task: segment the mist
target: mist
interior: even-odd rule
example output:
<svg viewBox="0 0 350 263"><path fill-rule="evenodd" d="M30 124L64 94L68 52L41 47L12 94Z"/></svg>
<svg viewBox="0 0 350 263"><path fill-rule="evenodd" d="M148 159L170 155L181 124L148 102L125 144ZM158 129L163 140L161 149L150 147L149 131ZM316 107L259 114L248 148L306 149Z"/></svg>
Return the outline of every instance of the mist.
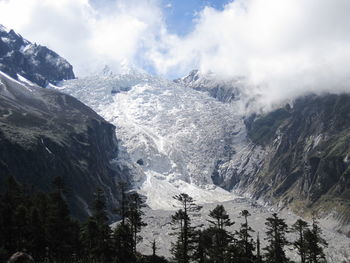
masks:
<svg viewBox="0 0 350 263"><path fill-rule="evenodd" d="M243 76L248 80L247 92L255 96L259 96L260 103L264 105L273 105L309 93L321 94L327 92L333 93L350 92L350 86L350 2L345 0L325 0L321 1L313 0L253 0L249 1L237 0L227 5L222 12L208 7L202 11L196 23L195 30L183 38L174 37L164 40L167 47L166 52L152 51L150 55L158 70L164 74L174 72L185 74L189 68L198 68L203 72L211 71L224 78Z"/></svg>
<svg viewBox="0 0 350 263"><path fill-rule="evenodd" d="M19 32L25 37L53 49L72 63L78 76L88 75L100 69L107 64L117 72L122 64L133 65L145 70L171 79L183 76L193 69L200 69L203 73L213 71L219 78L228 79L240 76L247 80L246 93L258 99L260 106L267 108L309 93L321 94L326 92L339 93L350 91L350 0L236 0L226 5L221 12L208 6L194 16L193 30L184 36L169 33L164 15L164 2L155 0L141 1L105 0L97 5L87 0L62 0L58 1L44 0L0 0L0 23Z"/></svg>

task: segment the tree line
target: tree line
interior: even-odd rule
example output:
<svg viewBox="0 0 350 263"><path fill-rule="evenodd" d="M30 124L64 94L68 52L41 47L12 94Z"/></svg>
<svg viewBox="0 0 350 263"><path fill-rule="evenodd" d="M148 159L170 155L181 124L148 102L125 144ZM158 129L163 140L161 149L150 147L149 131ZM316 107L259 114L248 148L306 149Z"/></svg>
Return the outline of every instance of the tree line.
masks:
<svg viewBox="0 0 350 263"><path fill-rule="evenodd" d="M13 178L9 177L6 183L5 192L0 195L0 262L5 262L14 252L23 251L31 255L36 262L72 262L100 263L104 262L127 263L164 263L168 262L181 263L197 262L202 263L224 263L228 262L247 263L279 263L290 262L285 253L285 248L290 245L299 253L301 263L312 263L325 262L325 257L323 249L328 244L322 237L322 233L315 219L311 226L300 218L290 227L275 213L270 217L266 219L266 231L265 235L266 247L261 248L259 234L253 239L254 231L249 224L250 211L244 210L240 212L244 220L237 231L231 232L227 229L234 224L223 206L218 204L209 214L209 227L193 225L192 218L203 208L194 202L193 198L186 194L180 194L173 197L179 203L179 208L172 216L172 225L174 241L171 245L172 258L168 259L157 255L157 244L154 240L151 245L152 249L152 255L144 255L138 252L137 245L141 241L140 231L146 225L143 219L144 200L135 192L126 191L125 185L121 185L120 207L117 212L121 220L112 228L108 217L104 192L98 188L94 194L94 200L92 206L92 215L84 222L79 222L71 218L66 201L66 193L62 177L55 178L53 182L54 189L51 193L34 192L28 191ZM290 243L285 236L291 231L297 234L297 239Z"/></svg>
<svg viewBox="0 0 350 263"><path fill-rule="evenodd" d="M249 224L248 218L251 215L247 209L239 212L244 219L244 223L240 224L239 229L232 233L226 229L234 224L231 220L223 205L217 205L214 209L209 212L209 227L205 228L200 226L196 228L191 222L191 218L203 208L195 203L193 198L186 194L181 194L173 197L180 203L180 208L172 217L172 222L174 226L176 240L172 245L172 262L181 263L187 263L191 262L206 263L281 263L294 262L287 258L285 251L287 246L293 247L297 252L302 263L315 263L326 262L325 255L323 249L327 246L327 242L323 239L321 230L316 219L314 219L311 226L305 221L299 219L289 228L284 219L278 217L278 213L273 213L272 216L267 218L265 223L266 227L265 238L267 245L261 249L261 245L259 233L255 239L251 236L254 231ZM291 232L298 234L296 240L289 242L286 236Z"/></svg>

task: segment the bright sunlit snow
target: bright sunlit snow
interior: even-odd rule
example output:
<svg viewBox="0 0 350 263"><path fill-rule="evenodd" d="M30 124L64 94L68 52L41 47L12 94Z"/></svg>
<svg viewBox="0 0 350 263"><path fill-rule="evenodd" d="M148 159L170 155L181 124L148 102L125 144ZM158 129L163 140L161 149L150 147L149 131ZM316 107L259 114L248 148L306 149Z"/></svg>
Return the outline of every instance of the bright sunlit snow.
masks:
<svg viewBox="0 0 350 263"><path fill-rule="evenodd" d="M134 71L130 74L116 75L105 69L103 74L81 79L66 81L62 83L62 90L76 97L94 109L108 121L117 126L117 137L120 141L120 152L119 157L135 166L139 166L138 180L141 191L148 197L147 202L154 209L162 208L167 209L172 209L172 196L181 192L186 192L204 203L221 201L234 199L234 195L213 185L211 176L218 165L227 161L236 153L240 153L246 146L245 136L246 132L242 117L238 110L238 105L223 103L203 93L173 82L150 76L144 73Z"/></svg>

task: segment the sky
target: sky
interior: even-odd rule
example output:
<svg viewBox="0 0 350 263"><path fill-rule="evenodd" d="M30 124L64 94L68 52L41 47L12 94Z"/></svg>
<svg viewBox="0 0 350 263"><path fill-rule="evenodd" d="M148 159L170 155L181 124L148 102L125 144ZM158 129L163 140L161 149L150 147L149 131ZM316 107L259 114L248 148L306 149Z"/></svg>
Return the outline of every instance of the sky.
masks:
<svg viewBox="0 0 350 263"><path fill-rule="evenodd" d="M231 78L237 76L244 76L250 84L252 94L260 94L265 103L272 103L310 92L340 92L349 91L350 75L350 0L158 0L0 0L0 24L13 29L31 41L47 46L66 58L73 65L76 76L83 76L97 71L107 64L115 71L121 70L122 65L133 65L152 73L164 76L170 79L184 76L193 69L198 69L204 72L212 71L222 78Z"/></svg>

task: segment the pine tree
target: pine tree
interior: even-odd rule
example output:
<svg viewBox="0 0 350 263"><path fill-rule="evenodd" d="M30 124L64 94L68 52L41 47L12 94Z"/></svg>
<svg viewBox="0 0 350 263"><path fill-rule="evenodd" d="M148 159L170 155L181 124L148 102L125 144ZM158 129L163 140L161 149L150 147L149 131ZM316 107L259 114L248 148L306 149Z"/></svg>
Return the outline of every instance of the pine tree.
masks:
<svg viewBox="0 0 350 263"><path fill-rule="evenodd" d="M190 215L194 213L199 211L202 207L195 204L193 198L186 194L182 193L173 197L179 203L181 208L172 217L172 223L178 226L177 241L172 247L172 251L175 262L184 263L188 263L193 253L195 247L194 245L195 237L197 233L191 225Z"/></svg>
<svg viewBox="0 0 350 263"><path fill-rule="evenodd" d="M213 254L214 250L214 247L216 243L215 238L215 233L217 233L216 229L212 227L202 230L198 230L197 236L198 236L197 242L197 246L193 256L196 262L201 263L206 263L213 262L214 260Z"/></svg>
<svg viewBox="0 0 350 263"><path fill-rule="evenodd" d="M223 205L217 205L214 209L209 212L209 217L210 217L214 220L208 220L208 222L212 224L216 228L223 230L226 227L232 226L234 223L233 221L232 223Z"/></svg>
<svg viewBox="0 0 350 263"><path fill-rule="evenodd" d="M93 214L84 225L81 234L81 239L83 244L90 259L98 260L103 261L107 261L111 260L112 255L111 238L111 230L108 224L108 218L106 210L106 203L104 194L102 189L97 189L94 194L93 209Z"/></svg>
<svg viewBox="0 0 350 263"><path fill-rule="evenodd" d="M214 209L210 211L209 216L214 220L208 220L211 225L212 243L212 247L210 248L208 253L210 258L216 263L220 263L224 262L225 254L228 248L229 243L232 239L231 235L227 232L225 228L233 225L234 223L230 219L223 205L217 205Z"/></svg>
<svg viewBox="0 0 350 263"><path fill-rule="evenodd" d="M303 219L298 219L292 226L291 231L296 233L298 234L298 238L294 243L293 241L293 246L297 249L301 259L301 263L305 263L306 242L305 241L305 232L308 228L308 223L302 220Z"/></svg>
<svg viewBox="0 0 350 263"><path fill-rule="evenodd" d="M131 229L129 225L127 224L120 223L115 229L113 232L114 248L116 257L115 258L115 262L120 263L122 263L127 262L132 263L136 262L136 256L134 252L134 245L133 234Z"/></svg>
<svg viewBox="0 0 350 263"><path fill-rule="evenodd" d="M143 207L145 207L144 202L141 198L137 192L133 193L129 196L129 202L127 216L127 220L130 226L133 236L133 250L136 255L136 249L137 243L142 239L138 235L142 228L143 227L147 225L144 221L143 223L142 217L144 214L142 210Z"/></svg>
<svg viewBox="0 0 350 263"><path fill-rule="evenodd" d="M126 192L126 185L124 182L120 182L119 185L120 191L121 193L119 201L120 205L120 209L117 210L117 212L119 212L122 221L121 221L124 226L126 218L127 217L128 205L128 200Z"/></svg>
<svg viewBox="0 0 350 263"><path fill-rule="evenodd" d="M322 238L322 231L318 224L317 220L314 218L313 220L312 229L307 229L305 232L305 247L306 245L305 254L305 258L307 263L316 263L325 262L325 255L323 249L323 247L327 247L328 245L326 241Z"/></svg>
<svg viewBox="0 0 350 263"><path fill-rule="evenodd" d="M3 250L10 254L11 254L19 250L21 245L18 241L18 235L20 230L16 224L18 213L18 208L25 203L23 189L20 184L18 184L14 177L11 176L6 179L5 186L6 190L1 199L2 199L0 210L0 218L1 222L0 227L0 240L1 242L0 247L3 247Z"/></svg>
<svg viewBox="0 0 350 263"><path fill-rule="evenodd" d="M152 243L152 257L156 257L157 245L155 239L154 239Z"/></svg>
<svg viewBox="0 0 350 263"><path fill-rule="evenodd" d="M251 215L248 210L244 210L240 212L240 215L244 217L245 221L241 225L240 229L237 233L238 239L237 243L238 249L240 252L240 261L243 262L253 262L255 258L253 254L254 248L255 250L255 245L251 235L250 233L254 232L254 231L248 224L248 217L251 216Z"/></svg>
<svg viewBox="0 0 350 263"><path fill-rule="evenodd" d="M14 217L14 231L16 238L16 250L20 251L24 251L28 249L29 243L29 235L28 231L29 227L28 216L28 211L24 204L22 204L15 208Z"/></svg>
<svg viewBox="0 0 350 263"><path fill-rule="evenodd" d="M265 224L267 228L265 241L266 239L268 242L268 246L263 249L266 250L265 257L267 263L283 263L288 262L284 251L284 247L289 244L286 238L286 234L288 231L288 227L284 220L279 218L277 214L273 212L272 217L267 218Z"/></svg>
<svg viewBox="0 0 350 263"><path fill-rule="evenodd" d="M31 253L34 258L39 262L44 261L47 251L48 246L47 229L47 224L49 209L49 195L41 192L38 192L33 195L31 199L32 206L30 211L29 218L29 236L31 243L28 249Z"/></svg>
<svg viewBox="0 0 350 263"><path fill-rule="evenodd" d="M98 230L97 243L96 251L99 259L103 261L107 261L110 260L110 256L111 252L110 242L111 230L108 224L108 218L106 208L106 203L105 196L102 189L98 189L94 195L93 212L93 218L96 222Z"/></svg>
<svg viewBox="0 0 350 263"><path fill-rule="evenodd" d="M257 234L257 238L256 245L257 243L256 248L257 252L256 263L261 263L262 261L261 253L260 248L260 242L259 231Z"/></svg>
<svg viewBox="0 0 350 263"><path fill-rule="evenodd" d="M69 257L72 253L74 245L72 235L71 228L72 222L67 204L66 203L59 192L54 192L50 194L48 207L48 211L46 224L47 242L48 242L49 256L57 260L62 261Z"/></svg>
<svg viewBox="0 0 350 263"><path fill-rule="evenodd" d="M45 224L41 217L39 209L36 207L32 207L29 214L29 229L28 227L29 237L30 243L28 247L28 251L30 251L32 255L38 262L43 261L45 253L45 248L47 245L45 231Z"/></svg>

